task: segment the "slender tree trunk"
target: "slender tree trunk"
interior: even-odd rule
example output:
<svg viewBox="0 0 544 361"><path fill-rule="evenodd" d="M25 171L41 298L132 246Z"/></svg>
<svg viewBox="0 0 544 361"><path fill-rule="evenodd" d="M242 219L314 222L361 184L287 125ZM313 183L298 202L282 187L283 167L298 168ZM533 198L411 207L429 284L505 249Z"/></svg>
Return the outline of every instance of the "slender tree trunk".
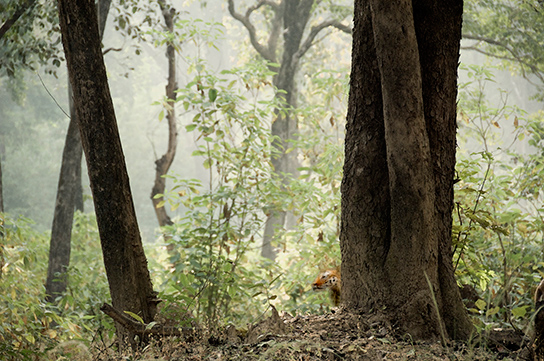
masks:
<svg viewBox="0 0 544 361"><path fill-rule="evenodd" d="M46 290L46 302L54 302L55 298L61 295L66 291L67 283L67 277L66 272L69 265L71 249L71 238L73 218L75 207L75 197L77 186L77 167L81 168L81 162L82 152L78 126L76 117L72 117L70 121L65 143L63 154L53 221L51 233L51 239L49 253L49 259L47 277L45 286Z"/></svg>
<svg viewBox="0 0 544 361"><path fill-rule="evenodd" d="M4 231L4 215L0 214L0 279L2 276L2 272L4 264L4 248L5 244ZM4 213L3 200L2 175L2 169L1 167L2 155L0 151L0 213Z"/></svg>
<svg viewBox="0 0 544 361"><path fill-rule="evenodd" d="M2 155L0 152L0 212L4 212L4 205L3 194L2 177L2 169L1 165L2 159Z"/></svg>
<svg viewBox="0 0 544 361"><path fill-rule="evenodd" d="M159 159L155 160L155 179L151 194L151 198L156 215L160 226L172 225L173 223L168 215L164 206L158 206L164 199L164 197L155 197L159 194L164 194L166 185L166 180L164 177L167 173L175 157L177 145L177 128L175 110L175 105L177 84L176 79L176 68L175 49L173 44L168 43L166 55L168 60L168 82L166 88L166 96L168 100L167 114L166 117L168 124L168 143L166 153ZM172 34L174 30L174 23L175 9L171 7L167 7L163 1L159 2L164 17L167 29Z"/></svg>
<svg viewBox="0 0 544 361"><path fill-rule="evenodd" d="M297 177L298 162L297 157L298 151L287 152L288 149L293 147L291 141L296 140L298 129L298 123L291 111L297 108L295 78L302 54L299 53L303 35L310 17L314 0L290 0L284 2L283 18L284 36L283 54L281 64L277 74L274 79L274 84L280 91L277 95L289 108L286 112L279 109L275 111L275 119L272 125L272 135L276 136L273 146L276 150L276 154L272 154L271 160L276 175L280 177L284 185L288 185L291 177ZM284 227L288 213L282 210L273 209L266 220L261 251L261 255L272 260L276 258L277 253L272 243L278 230Z"/></svg>
<svg viewBox="0 0 544 361"><path fill-rule="evenodd" d="M388 2L376 0L356 0L355 7L352 72L346 131L344 176L342 184L342 220L341 241L344 302L349 309L379 310L403 331L421 339L438 337L467 338L472 329L454 279L451 254L451 214L453 203L453 171L455 163L455 119L456 77L463 3L459 0L441 2L400 0Z"/></svg>
<svg viewBox="0 0 544 361"><path fill-rule="evenodd" d="M105 264L113 305L116 309L139 314L146 323L151 322L156 312L156 294L153 290L138 226L114 110L107 80L106 71L101 51L96 9L93 1L80 1L58 0L60 26L70 80L72 85L82 143L85 153ZM118 325L118 331L122 331L122 327Z"/></svg>

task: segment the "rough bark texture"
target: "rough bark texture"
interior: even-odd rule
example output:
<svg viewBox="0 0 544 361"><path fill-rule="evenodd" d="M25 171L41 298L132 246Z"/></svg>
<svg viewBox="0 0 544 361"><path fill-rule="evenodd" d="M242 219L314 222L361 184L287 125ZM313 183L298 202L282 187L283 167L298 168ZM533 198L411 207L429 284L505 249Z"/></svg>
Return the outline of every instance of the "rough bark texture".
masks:
<svg viewBox="0 0 544 361"><path fill-rule="evenodd" d="M164 197L154 198L158 194L164 194L166 185L166 180L164 177L167 173L175 157L177 145L177 131L176 118L174 104L176 97L175 89L177 89L175 51L173 44L168 44L166 54L168 61L168 82L166 88L166 97L169 101L169 105L166 117L168 124L168 141L166 153L160 158L155 161L155 179L151 194L151 198L156 215L160 226L172 225L173 223L168 215L164 206L159 207L159 203L163 201ZM159 2L165 21L167 30L173 34L174 29L174 22L175 8L167 7L163 1Z"/></svg>
<svg viewBox="0 0 544 361"><path fill-rule="evenodd" d="M66 290L68 280L65 273L69 265L71 250L71 238L74 210L83 211L82 180L81 174L82 148L74 102L72 88L69 82L68 89L70 116L70 121L63 152L52 228L49 253L48 268L46 283L46 302L53 302L57 296L62 295ZM98 1L97 9L100 16L98 21L100 35L102 39L111 0Z"/></svg>
<svg viewBox="0 0 544 361"><path fill-rule="evenodd" d="M461 300L451 264L451 212L453 204L453 168L455 164L455 121L456 75L460 37L462 1L452 0L442 3L402 0L390 2L360 0L355 2L352 72L345 142L346 157L342 187L342 221L341 242L344 303L350 308L383 312L400 330L421 339L438 337L444 329L451 338L465 338L469 336L471 325Z"/></svg>
<svg viewBox="0 0 544 361"><path fill-rule="evenodd" d="M535 303L534 329L533 343L535 358L534 356L535 361L540 361L544 360L544 301L537 299Z"/></svg>
<svg viewBox="0 0 544 361"><path fill-rule="evenodd" d="M101 51L96 11L93 0L76 1L58 0L59 17L70 81L72 85L83 148L85 152L106 269L113 306L120 310L127 310L140 315L145 322L152 322L156 309L156 302L138 227L125 163Z"/></svg>
<svg viewBox="0 0 544 361"><path fill-rule="evenodd" d="M430 0L415 0L413 4L414 20L419 49L422 76L424 107L426 124L432 158L433 179L435 186L435 205L437 234L439 246L438 257L438 279L442 303L441 316L452 338L464 338L468 336L467 331L472 327L461 301L452 265L452 249L451 244L454 178L455 180L456 128L457 70L459 59L463 6L461 1L453 0L437 2Z"/></svg>

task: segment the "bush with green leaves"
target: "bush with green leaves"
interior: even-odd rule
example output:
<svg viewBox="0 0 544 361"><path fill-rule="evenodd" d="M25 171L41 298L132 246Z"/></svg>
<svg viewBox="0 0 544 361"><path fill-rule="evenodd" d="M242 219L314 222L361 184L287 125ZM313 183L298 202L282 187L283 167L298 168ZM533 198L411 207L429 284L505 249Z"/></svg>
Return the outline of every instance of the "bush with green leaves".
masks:
<svg viewBox="0 0 544 361"><path fill-rule="evenodd" d="M0 325L0 359L5 360L32 360L44 356L47 351L61 342L69 340L83 340L90 341L99 329L111 330L112 326L99 311L100 304L109 297L101 260L101 253L95 223L91 217L80 214L76 216L73 239L72 264L69 271L69 286L66 295L59 298L56 305L46 304L43 284L46 279L49 238L48 234L35 232L29 220L22 218L15 219L6 214L0 214L3 226L4 264L0 281L0 311L2 321Z"/></svg>
<svg viewBox="0 0 544 361"><path fill-rule="evenodd" d="M481 297L472 311L477 317L476 324L483 328L508 324L518 328L527 327L529 320L528 315L533 306L532 297L534 289L544 274L544 263L542 259L542 241L544 234L542 218L542 189L544 178L542 163L544 150L542 140L542 119L540 113L529 118L523 110L508 105L506 92L500 90L497 107L491 106L483 90L493 82L493 72L483 67L471 66L463 68L471 80L462 85L459 98L459 147L457 165L457 180L455 192L454 227L453 239L454 247L454 266L460 282L474 285Z"/></svg>
<svg viewBox="0 0 544 361"><path fill-rule="evenodd" d="M271 296L266 294L277 270L268 273L260 267L251 267L247 257L257 244L267 206L274 197L279 201L280 184L271 175L270 153L271 143L269 117L275 104L273 99L267 99L259 94L269 72L265 64L255 62L250 66L222 72L219 76L208 72L203 61L197 60L194 79L178 92L177 102L183 106L186 118L190 115L191 122L185 125L186 131L193 133L197 147L192 156L203 158L203 166L208 172L208 179L204 182L198 179L187 179L173 175L168 176L176 184L164 197L174 209L182 205L187 211L173 226L164 228L168 235L168 241L174 248L169 260L175 270L168 279L167 293L178 288L180 296L199 319L203 319L209 327L213 327L219 318L227 321L259 312L261 303L266 303Z"/></svg>

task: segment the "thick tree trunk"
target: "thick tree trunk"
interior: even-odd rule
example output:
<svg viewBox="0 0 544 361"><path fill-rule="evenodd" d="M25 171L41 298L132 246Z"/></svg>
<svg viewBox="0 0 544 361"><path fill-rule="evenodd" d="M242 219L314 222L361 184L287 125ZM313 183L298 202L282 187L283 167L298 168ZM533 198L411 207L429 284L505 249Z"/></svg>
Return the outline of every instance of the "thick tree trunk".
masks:
<svg viewBox="0 0 544 361"><path fill-rule="evenodd" d="M78 1L58 0L59 18L70 80L73 90L82 143L85 153L100 235L105 264L113 305L117 309L139 314L146 323L153 320L156 309L156 302L138 227L125 163L101 51L96 11L93 1Z"/></svg>
<svg viewBox="0 0 544 361"><path fill-rule="evenodd" d="M413 2L414 20L419 49L422 77L424 106L426 124L432 158L433 178L435 186L435 203L437 235L439 244L438 257L438 279L442 303L441 316L451 337L456 338L466 338L468 330L472 329L472 324L466 315L466 310L461 301L453 271L451 238L453 221L452 216L453 206L456 153L456 128L457 70L459 59L463 6L461 1L451 0L440 2L429 0L418 0Z"/></svg>
<svg viewBox="0 0 544 361"><path fill-rule="evenodd" d="M155 179L151 194L152 203L160 226L172 225L173 223L168 215L164 206L159 206L165 197L156 197L157 194L164 194L166 184L166 180L164 177L167 173L175 157L177 145L177 128L175 110L174 104L176 99L176 91L177 87L176 76L176 66L175 49L173 44L168 44L166 54L168 61L168 82L166 88L166 96L169 101L166 118L168 123L168 141L166 153L159 159L155 160ZM159 3L164 17L167 29L172 34L174 30L174 23L175 9L171 7L167 7L161 0Z"/></svg>
<svg viewBox="0 0 544 361"><path fill-rule="evenodd" d="M360 0L355 3L352 73L346 133L346 155L342 188L342 226L341 237L343 288L343 299L349 309L380 310L405 332L416 338L446 337L465 338L469 336L471 325L458 292L451 264L451 211L453 203L453 168L455 161L455 118L456 76L461 25L462 1L453 0L438 4L401 0L390 2Z"/></svg>

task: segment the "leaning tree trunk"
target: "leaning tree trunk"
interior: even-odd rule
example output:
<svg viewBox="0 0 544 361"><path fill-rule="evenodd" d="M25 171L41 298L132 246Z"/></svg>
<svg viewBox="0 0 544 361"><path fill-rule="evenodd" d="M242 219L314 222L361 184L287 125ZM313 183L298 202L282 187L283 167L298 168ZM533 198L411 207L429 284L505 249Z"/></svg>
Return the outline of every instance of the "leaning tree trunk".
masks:
<svg viewBox="0 0 544 361"><path fill-rule="evenodd" d="M177 129L175 109L176 91L177 87L176 76L176 64L175 49L173 43L168 43L166 54L168 61L168 82L166 88L166 97L168 102L166 119L168 123L168 140L166 153L160 158L155 161L155 179L151 194L151 198L158 222L160 227L174 224L168 215L164 206L160 206L164 199L164 196L156 196L165 192L166 182L165 176L170 168L176 154L177 142ZM162 0L159 4L164 17L167 29L170 33L174 33L174 23L175 9L172 7L167 7Z"/></svg>
<svg viewBox="0 0 544 361"><path fill-rule="evenodd" d="M113 304L116 309L139 314L146 323L151 322L156 312L156 301L149 273L138 226L126 167L112 101L107 81L106 71L100 47L100 41L96 11L93 1L78 1L58 0L60 25L70 81L72 85L83 148L85 153L108 281Z"/></svg>
<svg viewBox="0 0 544 361"><path fill-rule="evenodd" d="M70 261L71 247L71 239L74 210L83 211L82 182L81 172L82 152L81 142L74 103L72 89L69 82L68 89L70 120L64 146L52 227L50 243L47 278L45 284L46 302L52 302L66 291L68 281L66 273ZM102 38L110 5L112 0L103 0L98 2L99 24L100 37Z"/></svg>
<svg viewBox="0 0 544 361"><path fill-rule="evenodd" d="M456 77L461 25L462 1L456 0L443 2L398 0L390 2L359 0L355 4L352 71L345 145L346 156L342 186L342 221L341 242L344 303L351 309L380 310L403 331L417 338L451 337L466 338L470 335L471 325L458 292L451 263L451 214L453 203L453 180L455 160L455 121Z"/></svg>

